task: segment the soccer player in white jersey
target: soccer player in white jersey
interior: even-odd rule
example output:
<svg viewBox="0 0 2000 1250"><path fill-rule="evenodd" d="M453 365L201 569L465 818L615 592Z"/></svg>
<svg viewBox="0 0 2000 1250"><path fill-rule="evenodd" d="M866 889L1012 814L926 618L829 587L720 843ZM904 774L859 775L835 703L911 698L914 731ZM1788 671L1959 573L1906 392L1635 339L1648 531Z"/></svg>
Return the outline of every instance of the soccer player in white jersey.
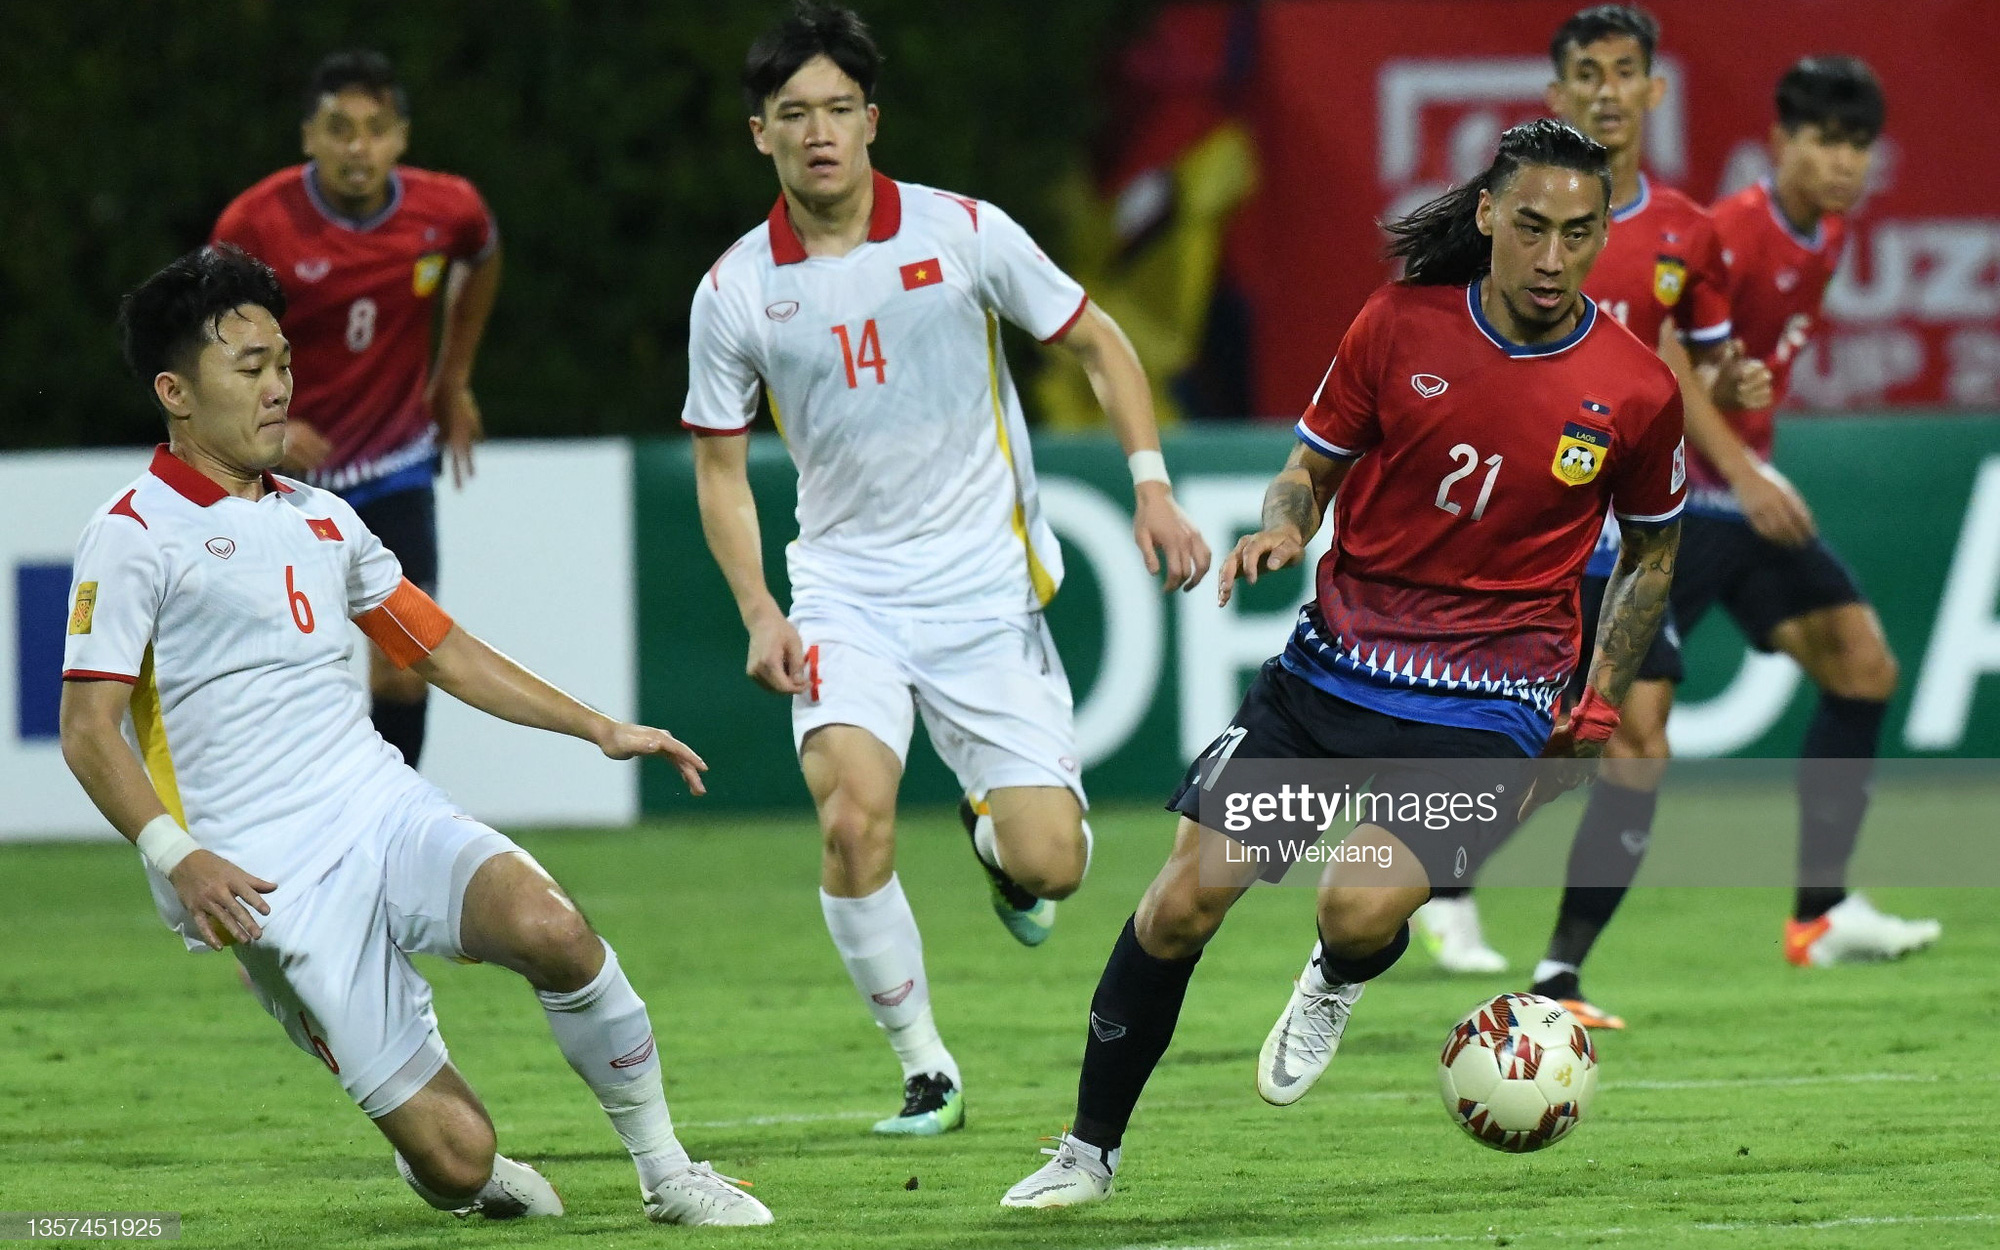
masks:
<svg viewBox="0 0 2000 1250"><path fill-rule="evenodd" d="M300 1048L323 1062L394 1147L400 1174L434 1208L497 1218L563 1213L556 1191L535 1170L497 1154L493 1122L448 1057L414 951L518 971L536 990L560 1050L596 1095L637 1165L646 1214L660 1223L768 1224L770 1211L704 1163L692 1163L673 1132L648 1014L615 956L557 884L513 842L458 810L371 728L365 692L347 668L349 618L389 657L457 698L500 718L585 739L612 759L664 755L699 794L700 757L663 730L614 721L549 685L452 623L338 495L269 474L282 457L292 386L282 290L269 267L226 244L183 256L129 294L120 315L126 359L166 414L170 436L145 473L96 514L79 541L65 659L60 741L70 767L105 818L140 848L159 915L192 949L232 947L258 998Z"/></svg>
<svg viewBox="0 0 2000 1250"><path fill-rule="evenodd" d="M1209 549L1174 501L1159 450L1146 376L1127 338L1004 212L988 202L887 178L871 169L878 50L854 13L806 2L750 48L743 78L753 143L773 161L782 191L768 218L734 244L699 282L692 308L688 402L704 532L749 631L748 675L769 690L792 696L794 740L824 835L820 902L845 968L903 1065L904 1107L874 1131L933 1136L964 1124L963 1080L933 1020L918 927L894 870L894 804L916 712L968 794L960 813L993 886L995 910L1018 941L1036 946L1088 869L1090 846L1067 681L1041 612L1061 580L1060 552L1041 511L1023 417L999 345L1001 318L1079 359L1133 467L1136 543L1169 590L1194 586L1208 569ZM763 390L799 471L799 538L789 549L790 619L765 583L743 435Z"/></svg>

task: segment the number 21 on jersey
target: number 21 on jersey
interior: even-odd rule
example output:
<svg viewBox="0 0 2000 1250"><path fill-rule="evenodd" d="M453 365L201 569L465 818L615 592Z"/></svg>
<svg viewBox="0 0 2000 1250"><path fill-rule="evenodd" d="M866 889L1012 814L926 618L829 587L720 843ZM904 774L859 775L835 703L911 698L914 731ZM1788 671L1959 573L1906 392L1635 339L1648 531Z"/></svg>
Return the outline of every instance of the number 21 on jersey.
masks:
<svg viewBox="0 0 2000 1250"><path fill-rule="evenodd" d="M876 321L872 317L863 324L857 342L851 337L849 328L844 325L834 325L830 332L839 339L848 389L856 389L859 384L858 370L872 370L878 386L886 381L886 360L883 356Z"/></svg>

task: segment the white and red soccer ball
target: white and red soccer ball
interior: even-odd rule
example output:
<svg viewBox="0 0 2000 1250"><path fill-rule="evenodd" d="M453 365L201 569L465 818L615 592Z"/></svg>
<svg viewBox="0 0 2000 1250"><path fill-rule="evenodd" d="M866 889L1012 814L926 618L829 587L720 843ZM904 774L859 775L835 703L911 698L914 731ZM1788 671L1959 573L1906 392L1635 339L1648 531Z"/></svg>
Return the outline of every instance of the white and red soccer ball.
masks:
<svg viewBox="0 0 2000 1250"><path fill-rule="evenodd" d="M1597 1081L1595 1050L1588 1031L1555 1000L1528 994L1508 993L1480 1005L1453 1027L1442 1050L1439 1069L1440 1091L1447 1112L1460 1127L1483 1144L1509 1153L1527 1153L1547 1147L1569 1134L1588 1111Z"/></svg>

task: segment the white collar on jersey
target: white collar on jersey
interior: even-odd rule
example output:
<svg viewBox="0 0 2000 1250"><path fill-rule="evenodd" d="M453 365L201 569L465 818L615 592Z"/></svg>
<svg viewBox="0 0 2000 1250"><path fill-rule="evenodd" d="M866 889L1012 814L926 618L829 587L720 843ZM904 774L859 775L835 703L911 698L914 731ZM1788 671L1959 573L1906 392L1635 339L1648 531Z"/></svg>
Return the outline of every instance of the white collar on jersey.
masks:
<svg viewBox="0 0 2000 1250"><path fill-rule="evenodd" d="M896 235L900 228L902 212L900 191L896 182L877 171L871 171L873 199L866 239L870 242L882 242ZM774 264L782 265L804 262L809 258L804 246L790 220L786 200L781 191L767 219L769 241Z"/></svg>
<svg viewBox="0 0 2000 1250"><path fill-rule="evenodd" d="M333 225L355 232L369 232L385 222L399 209L403 195L403 182L398 172L392 169L389 181L390 196L384 206L366 219L356 219L339 213L323 196L318 186L316 176L316 160L301 166L301 177L308 199L316 210Z"/></svg>
<svg viewBox="0 0 2000 1250"><path fill-rule="evenodd" d="M1521 358L1550 356L1564 352L1581 342L1594 326L1598 313L1597 304L1586 295L1582 296L1585 309L1575 329L1562 339L1547 343L1531 344L1516 343L1502 335L1485 317L1478 297L1483 279L1469 284L1466 289L1467 308L1476 327L1494 345L1511 357Z"/></svg>
<svg viewBox="0 0 2000 1250"><path fill-rule="evenodd" d="M159 444L148 471L185 498L199 506L205 508L231 496L219 485L174 455L167 444ZM267 471L262 476L266 490L287 495L294 490Z"/></svg>
<svg viewBox="0 0 2000 1250"><path fill-rule="evenodd" d="M1645 210L1650 202L1650 184L1646 175L1642 172L1638 176L1638 193L1635 199L1625 205L1613 207L1610 214L1610 219L1613 224L1625 221Z"/></svg>

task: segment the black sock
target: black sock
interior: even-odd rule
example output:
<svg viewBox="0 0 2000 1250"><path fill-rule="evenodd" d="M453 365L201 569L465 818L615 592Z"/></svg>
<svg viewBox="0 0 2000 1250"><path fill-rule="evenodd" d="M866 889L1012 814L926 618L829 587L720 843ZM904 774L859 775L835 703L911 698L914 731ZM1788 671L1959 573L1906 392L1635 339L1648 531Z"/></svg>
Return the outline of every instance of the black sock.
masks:
<svg viewBox="0 0 2000 1250"><path fill-rule="evenodd" d="M1190 978L1201 955L1179 960L1157 959L1140 947L1133 918L1128 920L1115 943L1092 1000L1072 1135L1106 1152L1118 1148L1140 1094L1172 1038Z"/></svg>
<svg viewBox="0 0 2000 1250"><path fill-rule="evenodd" d="M1394 937L1378 951L1357 957L1342 957L1334 955L1327 947L1323 935L1320 940L1321 952L1318 962L1322 974L1329 983L1334 985L1365 982L1381 975L1394 965L1408 948L1410 937L1410 926L1405 922Z"/></svg>
<svg viewBox="0 0 2000 1250"><path fill-rule="evenodd" d="M1594 784L1574 838L1568 864L1565 890L1546 959L1580 967L1623 899L1644 858L1657 805L1657 793L1612 784L1601 779Z"/></svg>
<svg viewBox="0 0 2000 1250"><path fill-rule="evenodd" d="M1470 894L1472 887L1464 885L1454 886L1434 886L1431 891L1431 900L1446 900L1462 898Z"/></svg>
<svg viewBox="0 0 2000 1250"><path fill-rule="evenodd" d="M371 719L379 734L402 754L404 761L412 768L416 768L421 754L425 735L427 699L413 703L390 701L378 697L372 700Z"/></svg>
<svg viewBox="0 0 2000 1250"><path fill-rule="evenodd" d="M1816 919L1845 898L1846 869L1856 846L1872 788L1873 765L1886 708L1885 702L1845 698L1823 692L1802 744L1797 782L1800 805L1799 883L1794 916L1803 922Z"/></svg>

